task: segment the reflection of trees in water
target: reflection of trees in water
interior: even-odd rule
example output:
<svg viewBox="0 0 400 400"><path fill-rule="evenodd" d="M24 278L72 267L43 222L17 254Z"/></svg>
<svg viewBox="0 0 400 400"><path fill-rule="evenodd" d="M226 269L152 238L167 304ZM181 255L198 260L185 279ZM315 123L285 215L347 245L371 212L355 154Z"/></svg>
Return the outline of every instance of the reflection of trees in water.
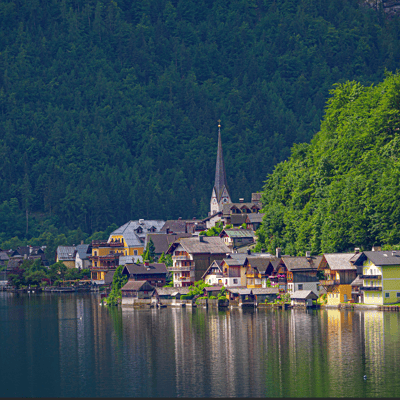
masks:
<svg viewBox="0 0 400 400"><path fill-rule="evenodd" d="M116 337L120 340L122 340L123 336L123 325L122 312L121 307L108 307L109 314L113 324L114 330Z"/></svg>

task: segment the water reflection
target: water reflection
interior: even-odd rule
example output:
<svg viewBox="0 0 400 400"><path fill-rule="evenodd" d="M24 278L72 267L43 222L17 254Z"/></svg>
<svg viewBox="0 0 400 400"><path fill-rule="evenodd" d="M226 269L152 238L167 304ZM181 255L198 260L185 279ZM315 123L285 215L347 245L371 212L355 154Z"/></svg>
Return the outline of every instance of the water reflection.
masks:
<svg viewBox="0 0 400 400"><path fill-rule="evenodd" d="M310 311L244 310L235 309L224 311L182 308L138 310L100 307L97 296L76 294L23 296L0 293L0 339L3 357L8 363L0 365L0 379L4 389L3 396L36 397L125 397L307 397L384 397L397 396L400 389L400 353L399 338L400 314L391 312L333 310Z"/></svg>

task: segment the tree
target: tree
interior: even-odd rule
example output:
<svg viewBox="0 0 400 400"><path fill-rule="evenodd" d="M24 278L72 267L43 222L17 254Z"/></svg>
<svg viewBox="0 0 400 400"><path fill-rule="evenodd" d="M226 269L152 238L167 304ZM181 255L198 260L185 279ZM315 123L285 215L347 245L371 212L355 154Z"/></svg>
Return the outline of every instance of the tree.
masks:
<svg viewBox="0 0 400 400"><path fill-rule="evenodd" d="M127 282L128 278L125 274L123 276L122 272L124 267L123 266L119 266L116 270L114 274L112 285L112 289L108 297L107 298L107 305L110 306L117 306L122 297L122 294L121 289L125 284Z"/></svg>

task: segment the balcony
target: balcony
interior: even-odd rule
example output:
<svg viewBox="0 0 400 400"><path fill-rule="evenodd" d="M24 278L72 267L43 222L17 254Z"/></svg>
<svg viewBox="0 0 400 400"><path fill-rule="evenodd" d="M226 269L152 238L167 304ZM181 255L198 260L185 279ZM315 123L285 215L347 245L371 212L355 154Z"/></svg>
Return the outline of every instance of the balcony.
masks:
<svg viewBox="0 0 400 400"><path fill-rule="evenodd" d="M188 258L188 256L186 255L178 255L176 256L172 256L173 260L187 260Z"/></svg>
<svg viewBox="0 0 400 400"><path fill-rule="evenodd" d="M382 286L362 286L359 288L363 291L382 291Z"/></svg>
<svg viewBox="0 0 400 400"><path fill-rule="evenodd" d="M181 276L183 277L179 277L179 280L184 282L188 282L192 280L190 276Z"/></svg>
<svg viewBox="0 0 400 400"><path fill-rule="evenodd" d="M320 285L325 286L333 286L341 284L339 280L320 280Z"/></svg>
<svg viewBox="0 0 400 400"><path fill-rule="evenodd" d="M109 247L109 243L108 245L107 241L101 240L96 240L92 241L92 247Z"/></svg>
<svg viewBox="0 0 400 400"><path fill-rule="evenodd" d="M383 277L380 275L362 275L361 274L360 279L377 279L379 280Z"/></svg>
<svg viewBox="0 0 400 400"><path fill-rule="evenodd" d="M107 244L111 247L125 247L123 242L110 242Z"/></svg>
<svg viewBox="0 0 400 400"><path fill-rule="evenodd" d="M117 254L112 254L101 256L90 256L88 257L90 260L101 261L99 262L106 261L111 261L118 260L120 256L124 255L121 253L115 253Z"/></svg>
<svg viewBox="0 0 400 400"><path fill-rule="evenodd" d="M193 265L191 266L179 266L169 267L168 270L172 272L178 272L189 271L193 271L195 270L195 266Z"/></svg>

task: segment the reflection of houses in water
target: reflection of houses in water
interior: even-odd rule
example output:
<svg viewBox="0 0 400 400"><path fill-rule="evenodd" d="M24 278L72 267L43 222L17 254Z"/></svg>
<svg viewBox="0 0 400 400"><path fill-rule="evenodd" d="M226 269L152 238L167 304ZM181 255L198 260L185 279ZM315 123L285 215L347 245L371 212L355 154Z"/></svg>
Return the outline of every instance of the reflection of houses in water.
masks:
<svg viewBox="0 0 400 400"><path fill-rule="evenodd" d="M382 375L384 360L384 312L373 310L364 312L364 326L365 348L365 354L366 370L368 378L372 378L377 382L385 377Z"/></svg>

